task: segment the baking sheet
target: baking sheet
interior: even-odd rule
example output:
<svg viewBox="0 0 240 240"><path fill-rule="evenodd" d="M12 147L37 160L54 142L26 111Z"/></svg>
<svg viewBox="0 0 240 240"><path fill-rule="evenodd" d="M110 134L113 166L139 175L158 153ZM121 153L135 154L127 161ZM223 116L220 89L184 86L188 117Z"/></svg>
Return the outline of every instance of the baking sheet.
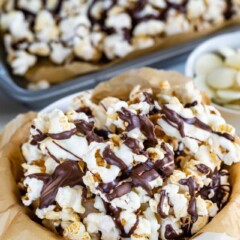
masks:
<svg viewBox="0 0 240 240"><path fill-rule="evenodd" d="M18 101L25 103L33 107L40 107L44 106L51 101L55 100L59 98L78 91L88 89L94 87L98 83L106 80L122 72L130 69L139 67L144 66L151 66L155 65L162 66L162 68L167 68L166 63L170 63L180 57L187 54L192 50L200 43L209 38L220 34L233 32L240 30L240 26L235 26L230 28L223 30L217 33L211 34L207 37L203 37L199 38L186 43L182 43L173 47L165 49L134 59L130 60L126 62L120 63L115 66L110 67L97 72L73 78L73 79L53 86L49 89L33 92L22 87L27 83L20 78L11 75L8 67L4 59L4 54L1 50L0 59L0 86L5 92ZM23 86L19 86L20 83Z"/></svg>

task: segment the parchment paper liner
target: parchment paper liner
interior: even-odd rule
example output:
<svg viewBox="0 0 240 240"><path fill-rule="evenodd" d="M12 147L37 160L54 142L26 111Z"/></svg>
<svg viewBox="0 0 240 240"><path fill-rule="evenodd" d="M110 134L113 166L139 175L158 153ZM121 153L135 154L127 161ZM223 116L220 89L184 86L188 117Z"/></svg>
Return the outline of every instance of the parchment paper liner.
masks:
<svg viewBox="0 0 240 240"><path fill-rule="evenodd" d="M77 76L89 73L113 66L119 63L127 62L129 60L134 59L147 54L155 52L161 49L163 49L196 39L200 38L223 29L240 24L240 19L232 19L204 30L202 30L199 32L195 32L191 31L162 38L157 38L155 43L153 47L141 50L137 50L131 53L125 57L120 59L114 60L108 63L92 63L81 61L75 61L69 64L63 65L55 65L49 61L41 61L27 72L25 76L28 81L36 82L42 80L47 80L51 83L57 83L65 81Z"/></svg>
<svg viewBox="0 0 240 240"><path fill-rule="evenodd" d="M0 198L0 239L8 240L12 239L25 240L44 240L63 239L52 233L33 220L35 218L28 208L22 205L18 188L17 183L22 176L22 170L21 165L24 161L20 147L28 138L32 119L36 117L36 113L32 112L19 116L7 125L0 136L0 187L1 191ZM116 96L124 98L134 84L140 84L144 86L151 86L156 90L162 80L168 80L174 88L190 80L177 72L167 72L154 70L147 68L142 69L134 70L120 75L109 81L101 84L94 90L94 100L96 101L106 96ZM230 180L232 187L232 192L228 203L215 218L198 233L207 232L224 232L233 237L239 240L240 236L240 164L235 164L230 169Z"/></svg>

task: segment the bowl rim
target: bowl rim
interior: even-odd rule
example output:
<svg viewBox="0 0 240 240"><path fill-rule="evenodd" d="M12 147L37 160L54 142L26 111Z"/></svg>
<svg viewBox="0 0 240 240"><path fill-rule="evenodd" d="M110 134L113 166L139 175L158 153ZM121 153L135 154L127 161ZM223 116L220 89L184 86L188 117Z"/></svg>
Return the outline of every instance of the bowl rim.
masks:
<svg viewBox="0 0 240 240"><path fill-rule="evenodd" d="M63 112L66 108L66 110L70 107L72 102L74 98L80 95L81 93L86 92L92 91L92 89L88 89L90 90L86 90L80 91L76 93L68 95L57 100L48 105L39 111L39 113L48 113L53 110L56 109L63 110Z"/></svg>
<svg viewBox="0 0 240 240"><path fill-rule="evenodd" d="M240 38L240 31L236 31L238 32L234 32L220 35L209 39L200 44L200 45L191 52L187 59L185 66L185 75L192 78L194 83L194 68L196 60L199 56L205 53L211 53L218 49L219 48L217 42L231 39L231 40L232 41L238 41L232 39L238 39ZM240 110L233 109L226 107L224 107L218 104L214 103L212 103L212 105L222 111L233 114L240 114ZM227 43L225 44L230 46L233 44L229 44ZM239 42L239 46L240 48L240 44ZM236 37L238 36L239 38Z"/></svg>

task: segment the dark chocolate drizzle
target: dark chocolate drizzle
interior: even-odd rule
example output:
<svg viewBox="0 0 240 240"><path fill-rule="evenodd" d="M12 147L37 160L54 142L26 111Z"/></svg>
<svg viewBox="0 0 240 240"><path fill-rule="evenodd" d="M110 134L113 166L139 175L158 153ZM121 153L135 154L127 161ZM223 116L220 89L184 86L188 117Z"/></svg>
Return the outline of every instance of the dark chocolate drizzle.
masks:
<svg viewBox="0 0 240 240"><path fill-rule="evenodd" d="M136 128L139 128L140 130L147 139L144 143L148 146L146 147L154 147L158 143L154 130L154 126L153 124L147 116L141 115L137 115L131 112L124 108L122 108L122 112L118 111L117 113L118 113L120 119L128 123L128 125L126 129L128 132Z"/></svg>
<svg viewBox="0 0 240 240"><path fill-rule="evenodd" d="M196 164L195 166L199 172L200 172L208 176L212 172L210 168L204 164L200 163L201 164Z"/></svg>
<svg viewBox="0 0 240 240"><path fill-rule="evenodd" d="M199 104L198 103L197 101L193 101L193 102L185 104L184 107L185 108L190 108L195 106Z"/></svg>
<svg viewBox="0 0 240 240"><path fill-rule="evenodd" d="M164 235L166 239L170 239L174 240L172 239L177 239L183 235L182 233L178 234L177 233L169 223L167 226L166 224L166 228L165 233Z"/></svg>
<svg viewBox="0 0 240 240"><path fill-rule="evenodd" d="M235 13L233 6L233 4L232 0L226 0L226 2L227 6L225 11L224 14L225 19L228 20L232 18Z"/></svg>
<svg viewBox="0 0 240 240"><path fill-rule="evenodd" d="M71 136L75 135L77 132L77 128L75 128L71 129L71 130L58 133L43 133L38 129L35 130L39 133L37 134L32 136L34 141L38 143L39 142L43 141L45 138L49 137L56 140L65 140L71 138Z"/></svg>
<svg viewBox="0 0 240 240"><path fill-rule="evenodd" d="M111 165L114 165L118 167L122 170L123 170L127 169L127 165L119 158L118 158L110 148L109 144L104 150L103 153L103 157L106 162Z"/></svg>
<svg viewBox="0 0 240 240"><path fill-rule="evenodd" d="M163 115L163 119L173 127L177 129L182 137L184 137L186 136L184 130L184 123L186 123L194 126L208 132L218 135L227 139L230 141L235 141L235 137L227 133L223 133L212 130L212 128L195 117L193 118L185 118L180 115L174 111L170 109L165 105L163 105L161 110L160 111L164 116Z"/></svg>
<svg viewBox="0 0 240 240"><path fill-rule="evenodd" d="M157 207L157 211L161 218L165 218L168 217L168 214L167 214L163 211L164 203L167 199L168 204L169 202L169 200L167 192L164 190L163 189L160 193L160 199L159 203Z"/></svg>
<svg viewBox="0 0 240 240"><path fill-rule="evenodd" d="M124 226L122 225L120 217L121 209L117 208L115 208L111 205L105 202L105 207L108 215L110 215L114 221L116 226L120 231L120 236L124 238L131 238L129 237L133 234L137 227L139 222L139 218L137 214L136 218L137 218L135 223L131 228L127 234L125 230L124 231Z"/></svg>
<svg viewBox="0 0 240 240"><path fill-rule="evenodd" d="M179 183L188 187L189 191L189 193L191 197L190 202L189 200L188 213L190 214L191 218L191 220L193 223L197 221L198 217L195 194L196 184L193 178L194 177L190 177L186 179L183 179L179 180Z"/></svg>
<svg viewBox="0 0 240 240"><path fill-rule="evenodd" d="M152 188L149 183L154 180L160 176L164 178L170 175L174 170L175 165L174 164L174 157L173 152L169 149L165 143L161 145L165 152L165 157L161 160L159 160L154 163L149 159L144 163L139 164L131 169L124 168L121 176L117 177L113 182L105 183L99 183L98 188L101 192L105 193L106 198L110 201L115 198L120 197L130 192L132 188L140 186L146 191L149 196L153 196ZM119 159L115 159L107 163L112 164L112 162L119 164ZM112 159L112 155L110 153L111 157ZM104 156L102 157L106 160Z"/></svg>
<svg viewBox="0 0 240 240"><path fill-rule="evenodd" d="M83 183L82 179L83 175L84 175L77 162L69 160L68 160L57 166L55 170L52 175L44 173L38 173L29 175L26 177L35 178L44 182L44 184L43 188L41 192L40 203L39 208L41 209L46 208L51 205L55 203L55 199L59 188L62 187L67 187L65 186L73 187L77 185L82 185Z"/></svg>
<svg viewBox="0 0 240 240"><path fill-rule="evenodd" d="M85 135L86 135L86 140L87 138L89 145L92 142L104 142L104 138L98 135L95 130L94 126L94 122L87 122L83 120L78 120L74 122L78 131Z"/></svg>
<svg viewBox="0 0 240 240"><path fill-rule="evenodd" d="M167 144L163 142L161 145L165 152L164 158L155 162L154 167L163 178L170 176L173 172L175 168L174 155L172 151L168 148Z"/></svg>
<svg viewBox="0 0 240 240"><path fill-rule="evenodd" d="M81 112L85 113L87 116L92 117L93 116L92 111L89 107L80 107L75 111L79 113Z"/></svg>
<svg viewBox="0 0 240 240"><path fill-rule="evenodd" d="M226 200L226 196L228 196L230 192L231 188L230 185L221 184L221 177L224 176L228 175L228 173L224 170L220 170L219 172L216 168L212 174L210 174L210 178L212 179L211 183L207 186L205 186L201 189L200 189L199 193L202 197L202 198L206 200L210 200L215 203L216 203L219 208L221 208L225 202ZM210 192L212 196L210 198ZM212 194L213 192L213 196Z"/></svg>
<svg viewBox="0 0 240 240"><path fill-rule="evenodd" d="M49 133L46 135L53 139L58 140L63 140L71 138L71 136L75 135L77 132L77 128L74 128L68 131L66 131L59 133Z"/></svg>
<svg viewBox="0 0 240 240"><path fill-rule="evenodd" d="M139 140L132 138L128 137L123 143L129 148L134 152L132 153L138 154L142 154L142 149L141 149Z"/></svg>

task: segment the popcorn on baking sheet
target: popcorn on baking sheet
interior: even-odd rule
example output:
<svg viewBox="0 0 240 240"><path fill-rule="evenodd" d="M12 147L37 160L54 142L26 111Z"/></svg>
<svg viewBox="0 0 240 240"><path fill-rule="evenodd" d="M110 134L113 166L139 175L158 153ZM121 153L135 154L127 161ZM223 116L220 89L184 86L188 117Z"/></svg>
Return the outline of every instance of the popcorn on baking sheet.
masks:
<svg viewBox="0 0 240 240"><path fill-rule="evenodd" d="M30 64L25 64L25 67L18 71L11 60L9 63L15 75L23 75L43 57L48 57L54 64L66 64L72 61L101 62L105 59L109 61L126 56L136 50L151 47L160 40L164 40L166 36L176 34L194 31L197 32L208 29L231 19L238 18L240 14L240 6L239 1L235 0L231 3L226 0L190 0L186 1L178 0L168 0L128 1L122 0L117 2L113 0L103 1L81 0L82 1L70 0L66 1L50 0L43 1L39 0L20 0L16 2L12 1L2 1L0 7L2 13L1 22L1 27L5 35L10 37L11 47L9 49L9 40L5 45L9 60L13 54L14 56L21 50L26 50L25 58L27 59L28 54L33 54L36 59Z"/></svg>

